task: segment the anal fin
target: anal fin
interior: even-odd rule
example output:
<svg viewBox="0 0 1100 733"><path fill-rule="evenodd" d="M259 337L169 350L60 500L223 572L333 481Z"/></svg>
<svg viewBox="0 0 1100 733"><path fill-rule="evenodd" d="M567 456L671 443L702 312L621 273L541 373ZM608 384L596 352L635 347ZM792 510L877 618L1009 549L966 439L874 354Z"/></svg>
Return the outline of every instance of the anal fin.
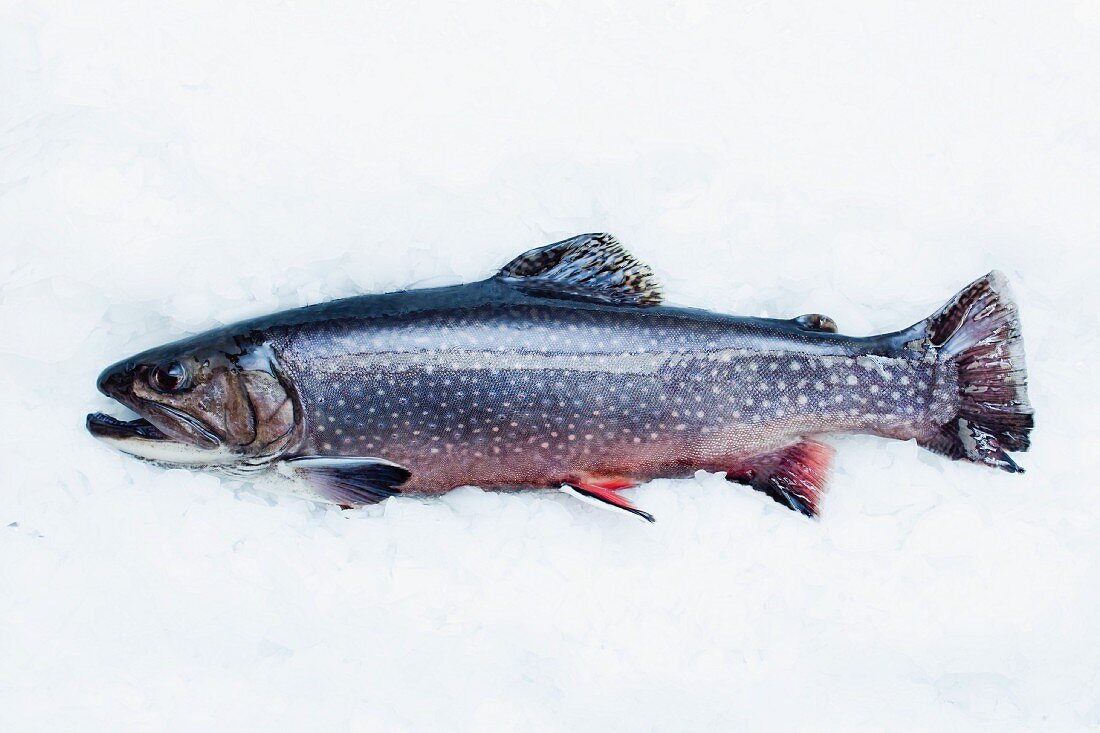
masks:
<svg viewBox="0 0 1100 733"><path fill-rule="evenodd" d="M409 470L397 464L378 458L305 456L285 460L279 466L279 470L288 477L305 483L320 496L331 503L347 507L354 507L377 503L400 493L400 487L411 475Z"/></svg>
<svg viewBox="0 0 1100 733"><path fill-rule="evenodd" d="M652 515L636 507L632 502L616 493L621 490L631 488L636 485L632 480L616 478L598 478L596 479L569 481L567 486L580 495L626 511L642 518L651 523L656 521Z"/></svg>
<svg viewBox="0 0 1100 733"><path fill-rule="evenodd" d="M784 448L749 458L727 473L728 480L745 483L766 494L779 503L810 517L818 516L821 501L825 493L829 469L834 451L832 447L814 440L803 440Z"/></svg>

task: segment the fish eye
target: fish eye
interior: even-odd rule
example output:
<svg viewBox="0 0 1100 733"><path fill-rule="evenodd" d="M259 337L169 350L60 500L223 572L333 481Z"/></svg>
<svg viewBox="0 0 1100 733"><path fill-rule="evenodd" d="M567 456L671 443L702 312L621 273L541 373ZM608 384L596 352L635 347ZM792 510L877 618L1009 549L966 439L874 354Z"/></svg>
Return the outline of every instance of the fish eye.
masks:
<svg viewBox="0 0 1100 733"><path fill-rule="evenodd" d="M166 393L172 393L181 391L189 386L189 375L183 364L178 361L170 361L158 365L150 371L148 381L155 390Z"/></svg>

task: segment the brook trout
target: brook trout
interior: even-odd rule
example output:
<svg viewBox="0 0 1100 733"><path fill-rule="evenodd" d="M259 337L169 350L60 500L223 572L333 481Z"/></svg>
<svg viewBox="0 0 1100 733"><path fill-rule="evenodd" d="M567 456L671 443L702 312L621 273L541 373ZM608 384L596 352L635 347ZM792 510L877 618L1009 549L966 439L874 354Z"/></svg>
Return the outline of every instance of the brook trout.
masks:
<svg viewBox="0 0 1100 733"><path fill-rule="evenodd" d="M665 305L653 274L608 234L586 234L524 253L487 280L465 285L355 297L296 309L216 329L138 354L104 370L98 389L142 416L127 422L97 412L86 419L91 433L126 453L158 464L215 471L351 508L398 495L431 496L468 484L491 490L562 488L653 520L619 492L656 477L686 477L701 469L725 474L808 516L818 515L833 449L815 438L830 433L865 433L917 443L947 457L1019 473L1010 453L1027 450L1033 425L1017 311L1003 276L995 271L971 283L933 316L901 331L870 337L843 336L830 318L813 313L788 320L737 317Z"/></svg>

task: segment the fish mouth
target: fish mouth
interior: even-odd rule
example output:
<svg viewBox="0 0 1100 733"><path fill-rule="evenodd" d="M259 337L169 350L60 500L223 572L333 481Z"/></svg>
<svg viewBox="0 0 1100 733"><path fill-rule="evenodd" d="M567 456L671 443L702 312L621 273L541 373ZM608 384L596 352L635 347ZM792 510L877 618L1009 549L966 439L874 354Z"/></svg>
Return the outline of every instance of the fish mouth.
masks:
<svg viewBox="0 0 1100 733"><path fill-rule="evenodd" d="M201 422L181 410L163 404L147 403L145 411L153 420L142 417L131 420L122 420L101 412L89 414L86 419L86 427L93 436L113 441L120 445L144 441L174 442L205 450L219 448L221 441L216 434Z"/></svg>
<svg viewBox="0 0 1100 733"><path fill-rule="evenodd" d="M168 405L139 398L130 392L117 389L104 388L101 382L101 391L129 410L137 413L136 419L125 420L100 412L90 413L86 419L87 430L95 437L103 439L128 452L131 446L177 443L197 450L210 450L220 447L222 442L216 433L201 421L181 409Z"/></svg>
<svg viewBox="0 0 1100 733"><path fill-rule="evenodd" d="M127 421L118 419L101 412L87 414L86 423L87 430L96 437L117 439L140 438L147 440L171 440L168 436L145 418L139 418Z"/></svg>
<svg viewBox="0 0 1100 733"><path fill-rule="evenodd" d="M176 409L162 405L148 404L146 412L151 420L144 417L125 420L100 412L87 414L86 428L92 436L133 457L167 467L185 467L206 466L224 463L232 458L212 432L196 420Z"/></svg>

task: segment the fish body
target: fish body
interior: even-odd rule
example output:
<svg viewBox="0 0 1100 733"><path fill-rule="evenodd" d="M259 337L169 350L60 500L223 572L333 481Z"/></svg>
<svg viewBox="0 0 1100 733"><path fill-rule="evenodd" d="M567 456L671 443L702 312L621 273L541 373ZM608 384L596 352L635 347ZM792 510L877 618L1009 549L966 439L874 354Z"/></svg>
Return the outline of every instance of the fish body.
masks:
<svg viewBox="0 0 1100 733"><path fill-rule="evenodd" d="M467 484L494 490L567 487L651 519L617 492L653 478L688 476L698 470L719 471L809 515L817 512L831 450L814 436L833 433L863 433L918 441L935 452L1018 472L1007 452L1026 449L1032 421L1015 308L996 272L974 283L932 318L902 331L868 338L839 335L830 319L815 314L788 320L737 317L663 305L653 275L607 235L585 235L525 253L488 280L467 285L349 298L246 321L146 352L104 370L99 387L145 417L127 424L93 414L88 429L141 458L262 479L321 500L354 507L394 495L436 495Z"/></svg>

